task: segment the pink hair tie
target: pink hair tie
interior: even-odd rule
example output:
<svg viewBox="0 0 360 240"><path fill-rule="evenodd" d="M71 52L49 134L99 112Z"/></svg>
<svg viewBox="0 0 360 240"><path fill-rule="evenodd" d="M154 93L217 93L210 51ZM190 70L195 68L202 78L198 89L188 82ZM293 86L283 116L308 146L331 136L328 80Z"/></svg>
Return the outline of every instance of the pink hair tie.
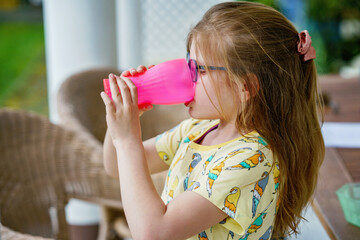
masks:
<svg viewBox="0 0 360 240"><path fill-rule="evenodd" d="M317 58L316 57L316 53L315 48L311 46L312 40L311 42L311 38L307 30L304 30L298 34L299 38L297 45L297 50L303 62L305 62L309 60Z"/></svg>

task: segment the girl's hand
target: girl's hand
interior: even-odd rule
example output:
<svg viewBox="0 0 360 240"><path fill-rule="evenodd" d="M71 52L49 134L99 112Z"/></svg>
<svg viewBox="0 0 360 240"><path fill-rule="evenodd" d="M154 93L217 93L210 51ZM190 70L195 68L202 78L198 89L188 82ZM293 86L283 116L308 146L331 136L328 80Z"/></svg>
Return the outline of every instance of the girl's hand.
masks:
<svg viewBox="0 0 360 240"><path fill-rule="evenodd" d="M130 69L123 72L122 72L121 76L125 77L130 76L135 76L139 74L142 74L147 70L145 66L141 65L139 65L137 69L133 68L130 68ZM148 68L149 69L155 66L153 65L149 65Z"/></svg>
<svg viewBox="0 0 360 240"><path fill-rule="evenodd" d="M139 117L138 100L137 89L131 80L125 77L120 77L110 74L109 76L110 86L113 102L105 92L101 92L101 96L106 108L106 119L109 131L114 145L118 142L121 142L125 140L132 140L136 139L141 141L141 130Z"/></svg>
<svg viewBox="0 0 360 240"><path fill-rule="evenodd" d="M142 74L147 70L145 66L141 65L139 65L137 69L133 68L130 69L123 72L122 71L121 77L135 76L139 74ZM139 106L139 116L140 116L145 112L151 109L152 109L153 106L150 104L146 104L148 105L143 105ZM155 66L153 65L149 65L148 68L149 69Z"/></svg>

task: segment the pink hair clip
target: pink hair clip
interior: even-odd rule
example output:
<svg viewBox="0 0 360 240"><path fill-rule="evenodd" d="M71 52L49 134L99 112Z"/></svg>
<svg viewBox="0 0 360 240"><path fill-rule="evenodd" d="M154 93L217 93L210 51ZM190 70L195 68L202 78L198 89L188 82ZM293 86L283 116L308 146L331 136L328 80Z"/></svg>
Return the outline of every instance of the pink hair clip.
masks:
<svg viewBox="0 0 360 240"><path fill-rule="evenodd" d="M307 30L304 30L298 34L299 38L297 45L297 50L303 62L305 62L309 60L317 58L316 57L316 53L315 48L311 46L312 40L311 42L311 38Z"/></svg>

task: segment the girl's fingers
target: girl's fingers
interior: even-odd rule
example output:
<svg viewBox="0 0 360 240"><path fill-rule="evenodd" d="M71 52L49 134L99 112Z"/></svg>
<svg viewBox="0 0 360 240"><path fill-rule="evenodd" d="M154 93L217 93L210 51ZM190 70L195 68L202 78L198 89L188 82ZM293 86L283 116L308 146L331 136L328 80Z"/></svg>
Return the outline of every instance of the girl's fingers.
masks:
<svg viewBox="0 0 360 240"><path fill-rule="evenodd" d="M112 96L113 102L114 100L115 105L119 105L117 104L122 103L122 99L121 94L119 90L117 81L116 80L117 76L116 76L113 74L109 74L110 88Z"/></svg>
<svg viewBox="0 0 360 240"><path fill-rule="evenodd" d="M132 102L131 93L129 88L127 84L123 79L125 78L121 77L117 77L116 79L121 92L122 100L122 104L127 107L132 104Z"/></svg>
<svg viewBox="0 0 360 240"><path fill-rule="evenodd" d="M138 69L132 68L130 69L123 72L122 72L121 76L127 77L130 76L135 76L135 75L143 73L147 70L145 66L141 65L140 65L136 68ZM151 67L153 66L155 65L151 65Z"/></svg>
<svg viewBox="0 0 360 240"><path fill-rule="evenodd" d="M125 84L126 83L131 95L130 97L131 99L131 103L133 104L137 104L138 102L138 95L137 88L133 82L132 83L131 79L124 77L121 78L124 80Z"/></svg>
<svg viewBox="0 0 360 240"><path fill-rule="evenodd" d="M122 72L121 76L129 76L130 74L129 70L125 70L127 71Z"/></svg>
<svg viewBox="0 0 360 240"><path fill-rule="evenodd" d="M135 68L130 68L132 69L129 69L131 75L133 76L137 74L137 72Z"/></svg>
<svg viewBox="0 0 360 240"><path fill-rule="evenodd" d="M111 113L115 111L115 109L112 102L110 98L106 93L102 91L100 94L101 97L103 101L106 108L106 112L109 113Z"/></svg>
<svg viewBox="0 0 360 240"><path fill-rule="evenodd" d="M146 71L146 67L142 65L140 65L139 67L138 65L137 71L138 73L142 73Z"/></svg>
<svg viewBox="0 0 360 240"><path fill-rule="evenodd" d="M149 69L155 66L156 65L149 65L148 68Z"/></svg>

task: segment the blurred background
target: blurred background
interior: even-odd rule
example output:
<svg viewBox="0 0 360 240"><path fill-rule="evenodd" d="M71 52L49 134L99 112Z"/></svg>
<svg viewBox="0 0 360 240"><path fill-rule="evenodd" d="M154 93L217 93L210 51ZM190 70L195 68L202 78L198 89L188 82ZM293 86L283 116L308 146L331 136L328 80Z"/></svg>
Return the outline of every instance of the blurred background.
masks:
<svg viewBox="0 0 360 240"><path fill-rule="evenodd" d="M44 115L48 115L48 111L45 54L45 47L43 18L41 1L0 0L0 5L0 100L0 106L25 109L31 110L40 113Z"/></svg>
<svg viewBox="0 0 360 240"><path fill-rule="evenodd" d="M56 105L56 95L61 84L70 76L80 71L101 67L116 68L122 70L141 65L157 64L170 59L185 57L185 42L188 31L212 5L224 1L214 0L186 0L182 1L168 0L64 0L60 1L48 0L0 0L0 108L6 107L32 111L48 117L56 124L59 120ZM315 62L320 76L339 76L343 79L360 78L360 0L261 0L257 1L276 8L294 23L299 32L305 29L309 30L317 55ZM82 224L87 221L99 221L99 211L92 206L73 201L72 211L66 211L73 224ZM308 211L306 216L311 224L303 225L301 239L328 239L313 211ZM336 119L334 121L359 122L360 114L356 118ZM337 106L333 105L333 111L337 112ZM353 116L353 110L349 115Z"/></svg>

